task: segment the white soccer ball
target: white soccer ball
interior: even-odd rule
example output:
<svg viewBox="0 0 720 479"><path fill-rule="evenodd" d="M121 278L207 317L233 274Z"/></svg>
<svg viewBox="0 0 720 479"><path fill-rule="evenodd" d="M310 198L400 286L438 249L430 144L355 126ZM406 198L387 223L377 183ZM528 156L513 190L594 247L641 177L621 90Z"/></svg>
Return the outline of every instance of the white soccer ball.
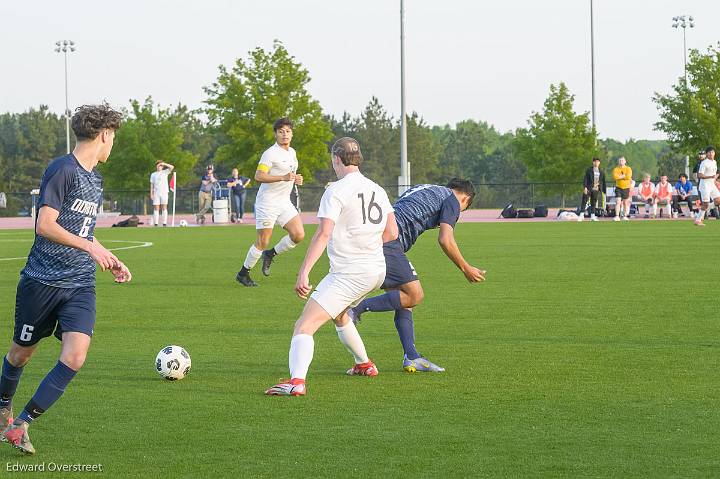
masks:
<svg viewBox="0 0 720 479"><path fill-rule="evenodd" d="M176 345L170 345L162 349L157 355L155 365L156 371L164 378L168 380L179 380L184 378L191 368L191 360L190 356L184 348Z"/></svg>
<svg viewBox="0 0 720 479"><path fill-rule="evenodd" d="M183 219L184 220L180 220L179 225L181 227L187 227L188 225L187 221Z"/></svg>

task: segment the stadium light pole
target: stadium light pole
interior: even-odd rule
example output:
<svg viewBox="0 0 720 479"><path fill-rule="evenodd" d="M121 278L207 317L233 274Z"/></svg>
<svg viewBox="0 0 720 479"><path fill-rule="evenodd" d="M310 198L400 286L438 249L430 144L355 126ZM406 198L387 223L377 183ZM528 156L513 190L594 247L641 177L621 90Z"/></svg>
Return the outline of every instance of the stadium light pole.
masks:
<svg viewBox="0 0 720 479"><path fill-rule="evenodd" d="M71 40L62 40L56 42L55 52L63 52L64 56L65 78L65 107L66 129L66 145L67 153L70 154L70 136L69 132L70 126L69 124L70 120L70 113L68 99L68 52L76 52L75 43Z"/></svg>
<svg viewBox="0 0 720 479"><path fill-rule="evenodd" d="M678 28L682 28L683 34L683 47L684 69L684 79L685 85L687 88L687 53L686 32L687 28L695 28L694 17L689 15L682 15L680 16L673 17L672 27L677 29Z"/></svg>
<svg viewBox="0 0 720 479"><path fill-rule="evenodd" d="M591 109L592 127L596 130L596 99L595 76L595 54L594 31L594 15L593 0L590 0L590 25L591 47Z"/></svg>
<svg viewBox="0 0 720 479"><path fill-rule="evenodd" d="M401 157L398 195L404 193L410 181L408 168L407 153L407 121L405 101L405 65L404 24L404 0L400 0L400 37L401 63L400 61L401 76L400 80L401 86L401 120L400 143L400 149Z"/></svg>

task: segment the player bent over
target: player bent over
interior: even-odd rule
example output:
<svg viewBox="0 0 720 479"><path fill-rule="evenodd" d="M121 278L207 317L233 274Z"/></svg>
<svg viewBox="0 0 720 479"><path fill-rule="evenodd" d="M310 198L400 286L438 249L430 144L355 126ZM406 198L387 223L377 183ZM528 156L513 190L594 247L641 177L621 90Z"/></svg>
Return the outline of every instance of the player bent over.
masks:
<svg viewBox="0 0 720 479"><path fill-rule="evenodd" d="M354 323L358 322L362 313L370 311L395 311L394 321L404 352L403 369L408 372L444 372L443 368L431 362L420 354L415 347L413 313L411 309L422 301L424 293L415 270L405 254L424 231L440 227L438 241L445 254L463 273L468 281L472 283L484 281L486 272L470 265L461 254L454 237L454 228L461 212L469 207L475 195L474 187L469 180L452 179L446 187L426 184L415 186L404 193L393 206L395 212L388 220L388 227L383 237L383 247L386 266L386 276L382 287L387 293L364 300L348 312Z"/></svg>
<svg viewBox="0 0 720 479"><path fill-rule="evenodd" d="M357 140L345 137L338 140L331 149L332 165L339 180L328 187L322 197L318 213L320 224L312 240L298 274L295 291L303 299L312 291L308 275L326 247L330 265L330 273L320 282L308 301L295 325L289 353L290 379L266 390L266 395L284 395L297 396L306 394L305 380L314 352L314 333L329 320L334 320L338 337L354 357L355 365L346 374L373 376L378 374L377 368L368 357L362 340L354 324L346 314L347 309L361 300L369 293L381 285L385 276L385 262L382 249L382 236L392 207L384 190L361 174L358 167L363 159Z"/></svg>
<svg viewBox="0 0 720 479"><path fill-rule="evenodd" d="M0 438L28 455L35 452L27 433L29 425L57 401L83 364L89 347L95 321L95 262L104 271L110 269L118 283L130 281L131 275L127 268L93 236L97 211L102 202L102 179L95 168L97 164L106 162L112 148L115 132L120 126L121 114L106 105L78 107L72 118L72 127L78 141L74 151L51 162L42 176L35 239L17 287L14 336L9 352L4 358L0 383L0 416L4 429ZM39 340L54 333L62 342L59 361L41 382L32 398L13 422L12 403L23 369L34 353Z"/></svg>
<svg viewBox="0 0 720 479"><path fill-rule="evenodd" d="M258 284L250 278L249 272L262 256L263 262L262 271L265 276L269 276L269 270L274 257L295 248L304 238L304 229L299 213L290 200L290 193L295 185L303 185L303 175L296 174L298 162L295 150L290 145L293 134L293 124L287 117L276 120L273 126L275 134L276 143L263 153L255 174L255 180L261 183L255 202L255 215L257 235L256 242L250 247L242 268L235 278L242 286L253 287ZM271 250L265 250L271 238L274 226L276 223L288 232Z"/></svg>

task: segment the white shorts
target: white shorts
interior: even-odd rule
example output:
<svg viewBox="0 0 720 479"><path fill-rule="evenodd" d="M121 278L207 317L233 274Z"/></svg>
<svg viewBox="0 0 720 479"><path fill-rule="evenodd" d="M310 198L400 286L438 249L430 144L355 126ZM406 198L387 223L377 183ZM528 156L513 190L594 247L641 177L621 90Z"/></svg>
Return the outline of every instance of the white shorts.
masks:
<svg viewBox="0 0 720 479"><path fill-rule="evenodd" d="M287 202L273 204L272 206L266 206L255 203L255 213L256 229L271 229L276 224L283 227L293 218L299 214L297 210L288 199Z"/></svg>
<svg viewBox="0 0 720 479"><path fill-rule="evenodd" d="M164 193L155 193L152 198L153 206L163 205L167 205L168 203L168 193L166 192Z"/></svg>
<svg viewBox="0 0 720 479"><path fill-rule="evenodd" d="M311 296L333 319L337 317L348 308L356 306L370 293L374 290L379 289L383 283L385 276L385 270L384 268L373 273L359 274L351 274L331 273L324 277L322 281L318 284Z"/></svg>
<svg viewBox="0 0 720 479"><path fill-rule="evenodd" d="M709 203L713 201L717 198L720 198L720 191L716 185L714 184L706 189L704 184L701 184L699 188L700 197L703 203Z"/></svg>

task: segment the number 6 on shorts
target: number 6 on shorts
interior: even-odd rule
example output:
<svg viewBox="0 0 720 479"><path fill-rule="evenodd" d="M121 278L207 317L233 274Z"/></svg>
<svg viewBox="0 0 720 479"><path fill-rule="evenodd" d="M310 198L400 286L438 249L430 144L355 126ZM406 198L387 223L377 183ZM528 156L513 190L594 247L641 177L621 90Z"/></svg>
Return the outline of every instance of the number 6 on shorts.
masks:
<svg viewBox="0 0 720 479"><path fill-rule="evenodd" d="M30 341L32 337L32 333L34 330L34 326L27 324L23 324L23 325L19 339L24 342L28 342Z"/></svg>

